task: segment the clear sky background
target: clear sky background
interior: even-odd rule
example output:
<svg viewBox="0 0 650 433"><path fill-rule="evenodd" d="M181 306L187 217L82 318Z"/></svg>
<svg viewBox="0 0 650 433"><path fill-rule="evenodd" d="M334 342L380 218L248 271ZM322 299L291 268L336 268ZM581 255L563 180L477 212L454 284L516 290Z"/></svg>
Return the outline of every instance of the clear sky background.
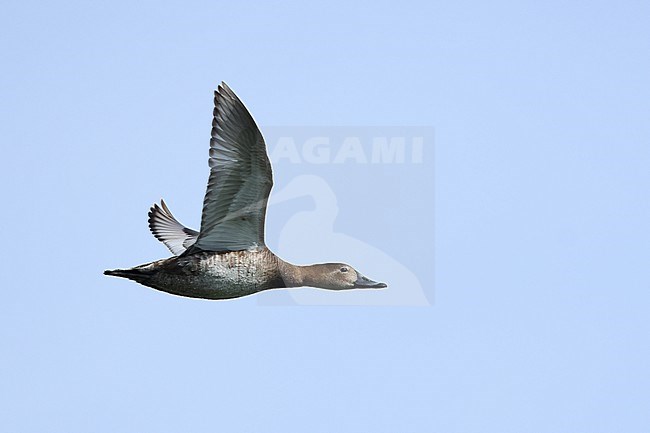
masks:
<svg viewBox="0 0 650 433"><path fill-rule="evenodd" d="M648 270L650 255L650 25L650 5L643 1L503 2L328 2L319 4L220 2L40 2L8 0L0 8L0 80L2 271L0 275L0 427L6 432L496 432L650 432L650 288ZM312 125L329 133L340 125L356 127L434 127L435 145L427 144L421 164L275 164L276 193L298 175L314 174L325 180L336 196L339 211L332 230L343 235L338 253L371 277L389 282L387 293L404 293L396 271L344 246L362 242L414 273L430 306L304 305L280 291L224 303L183 299L100 274L106 268L133 266L169 255L148 233L145 216L150 203L164 196L182 222L197 228L207 175L207 152L213 90L222 79L229 83L249 107L262 128L283 124L286 131ZM269 246L280 248L285 221L315 206L308 196L269 209ZM296 245L324 261L339 259L323 250Z"/></svg>

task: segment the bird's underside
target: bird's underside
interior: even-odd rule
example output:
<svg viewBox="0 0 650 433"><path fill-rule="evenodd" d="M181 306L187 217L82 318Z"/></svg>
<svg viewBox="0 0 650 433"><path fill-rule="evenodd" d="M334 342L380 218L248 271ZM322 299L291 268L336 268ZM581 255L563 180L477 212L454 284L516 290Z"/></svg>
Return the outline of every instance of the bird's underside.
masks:
<svg viewBox="0 0 650 433"><path fill-rule="evenodd" d="M106 274L130 279L149 287L180 296L209 299L227 299L245 296L269 289L286 287L279 265L279 260L267 247L254 251L206 252L201 251L160 260L135 267L130 269L106 271Z"/></svg>

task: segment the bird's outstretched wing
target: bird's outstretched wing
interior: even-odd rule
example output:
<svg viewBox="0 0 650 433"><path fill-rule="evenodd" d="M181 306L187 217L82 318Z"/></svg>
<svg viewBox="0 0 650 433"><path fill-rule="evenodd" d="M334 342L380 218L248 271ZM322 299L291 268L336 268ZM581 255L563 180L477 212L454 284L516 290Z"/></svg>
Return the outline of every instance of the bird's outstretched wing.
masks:
<svg viewBox="0 0 650 433"><path fill-rule="evenodd" d="M149 212L149 227L152 233L159 241L163 242L174 255L179 255L186 251L186 249L195 243L198 237L199 233L194 230L187 228L177 221L162 199L160 205L154 203Z"/></svg>
<svg viewBox="0 0 650 433"><path fill-rule="evenodd" d="M222 83L215 92L209 163L210 174L203 207L200 233L196 242L189 252L197 249L207 251L231 251L246 250L264 246L264 230L265 216L268 198L273 183L271 167L267 154L264 140L253 118L240 100L226 84Z"/></svg>

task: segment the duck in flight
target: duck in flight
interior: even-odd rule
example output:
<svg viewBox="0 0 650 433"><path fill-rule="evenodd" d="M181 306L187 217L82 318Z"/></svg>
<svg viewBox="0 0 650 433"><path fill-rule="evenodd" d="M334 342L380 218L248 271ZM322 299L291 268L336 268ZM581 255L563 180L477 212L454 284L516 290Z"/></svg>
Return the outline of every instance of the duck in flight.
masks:
<svg viewBox="0 0 650 433"><path fill-rule="evenodd" d="M240 100L226 84L222 83L215 92L209 158L210 174L203 206L200 231L189 229L176 220L164 202L154 204L149 213L149 226L154 236L168 247L175 256L127 269L106 270L103 274L131 279L148 287L181 296L209 299L232 299L275 288L288 288L305 286L333 290L384 288L386 284L372 281L345 263L329 263L300 266L283 261L267 248L264 241L265 216L268 198L273 184L271 167L263 138L251 115Z"/></svg>

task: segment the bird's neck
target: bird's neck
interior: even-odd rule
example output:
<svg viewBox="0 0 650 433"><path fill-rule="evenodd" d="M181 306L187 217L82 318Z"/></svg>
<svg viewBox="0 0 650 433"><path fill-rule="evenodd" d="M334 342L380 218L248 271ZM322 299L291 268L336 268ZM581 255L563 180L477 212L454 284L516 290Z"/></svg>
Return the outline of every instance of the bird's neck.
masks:
<svg viewBox="0 0 650 433"><path fill-rule="evenodd" d="M299 287L307 285L305 271L306 266L301 266L290 263L278 258L278 269L280 277L284 283L285 287Z"/></svg>
<svg viewBox="0 0 650 433"><path fill-rule="evenodd" d="M323 273L321 268L324 264L303 265L305 266L291 264L280 259L278 259L279 266L278 267L280 275L286 287L298 287L305 286L319 288L329 288L323 278Z"/></svg>

